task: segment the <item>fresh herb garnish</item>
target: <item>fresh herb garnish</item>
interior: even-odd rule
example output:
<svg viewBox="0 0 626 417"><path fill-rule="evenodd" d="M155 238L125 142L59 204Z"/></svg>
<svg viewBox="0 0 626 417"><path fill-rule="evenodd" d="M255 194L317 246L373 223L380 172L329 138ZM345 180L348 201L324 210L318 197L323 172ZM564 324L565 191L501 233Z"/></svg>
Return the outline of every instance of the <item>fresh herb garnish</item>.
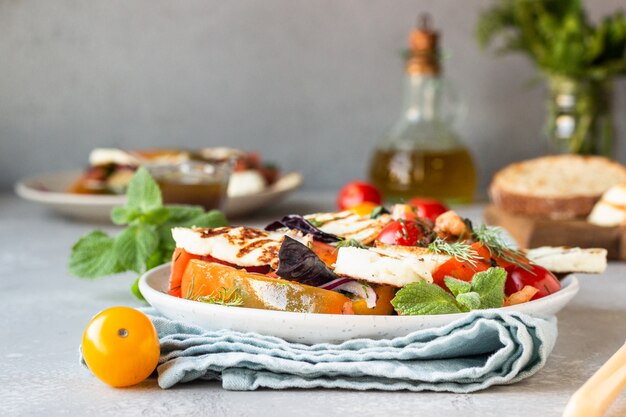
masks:
<svg viewBox="0 0 626 417"><path fill-rule="evenodd" d="M229 289L222 287L208 295L200 295L202 288L202 286L196 294L193 293L195 278L192 274L192 276L190 285L184 298L191 300L205 303L222 305L227 306L242 306L244 301L240 289L236 286Z"/></svg>
<svg viewBox="0 0 626 417"><path fill-rule="evenodd" d="M475 229L474 228L473 238L484 245L489 251L492 256L498 258L515 265L527 271L532 272L532 269L529 265L527 259L523 253L517 250L510 248L504 241L502 237L502 230L498 227L489 227L482 225Z"/></svg>
<svg viewBox="0 0 626 417"><path fill-rule="evenodd" d="M390 213L384 206L380 205L380 206L375 207L372 211L370 215L370 219L375 219L379 217L384 214L390 214Z"/></svg>
<svg viewBox="0 0 626 417"><path fill-rule="evenodd" d="M206 303L222 305L227 306L239 306L243 305L244 301L239 289L237 287L229 289L223 287L209 295L202 296L198 296L194 298L189 298L195 301Z"/></svg>
<svg viewBox="0 0 626 417"><path fill-rule="evenodd" d="M317 220L313 218L310 218L306 219L309 223L315 227L319 228L320 227L324 224L324 222Z"/></svg>
<svg viewBox="0 0 626 417"><path fill-rule="evenodd" d="M432 252L438 254L443 254L451 256L472 266L476 267L479 255L470 245L460 241L450 243L439 237L438 237L428 245L428 249Z"/></svg>
<svg viewBox="0 0 626 417"><path fill-rule="evenodd" d="M507 275L505 269L497 267L476 273L470 283L450 277L445 277L444 281L450 292L445 290L437 285L423 281L409 284L398 291L391 302L397 312L402 315L453 314L479 309L497 308L502 306L504 301L504 286Z"/></svg>
<svg viewBox="0 0 626 417"><path fill-rule="evenodd" d="M147 270L169 261L176 244L171 235L171 227L200 227L209 228L227 226L227 220L221 212L214 210L207 212L199 206L163 205L159 187L144 167L140 167L134 175L128 186L126 206L112 209L111 218L116 225L128 225L121 233L113 237L100 230L93 231L82 237L73 245L69 262L69 272L80 278L96 278L131 271L141 274ZM131 289L138 298L143 299L137 288L137 279Z"/></svg>
<svg viewBox="0 0 626 417"><path fill-rule="evenodd" d="M344 239L336 244L336 248L349 247L354 247L363 249L367 249L369 247L356 239L350 239L348 240Z"/></svg>

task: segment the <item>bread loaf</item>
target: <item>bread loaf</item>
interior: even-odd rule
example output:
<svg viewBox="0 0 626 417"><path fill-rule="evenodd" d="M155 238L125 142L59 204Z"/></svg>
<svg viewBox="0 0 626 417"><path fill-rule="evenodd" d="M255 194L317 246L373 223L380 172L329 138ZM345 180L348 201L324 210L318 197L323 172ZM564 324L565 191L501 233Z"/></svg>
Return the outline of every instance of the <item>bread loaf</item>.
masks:
<svg viewBox="0 0 626 417"><path fill-rule="evenodd" d="M509 212L533 216L544 216L555 219L568 219L587 216L605 191L616 184L626 182L626 167L605 157L594 156L560 155L543 157L512 164L496 173L490 186L489 193L495 205Z"/></svg>

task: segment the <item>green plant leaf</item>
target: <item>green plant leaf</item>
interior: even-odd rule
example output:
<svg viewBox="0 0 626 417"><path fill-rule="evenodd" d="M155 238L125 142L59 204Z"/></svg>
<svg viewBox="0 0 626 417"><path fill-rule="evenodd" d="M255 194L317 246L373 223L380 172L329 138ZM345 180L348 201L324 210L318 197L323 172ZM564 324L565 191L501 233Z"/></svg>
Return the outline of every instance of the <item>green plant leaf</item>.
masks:
<svg viewBox="0 0 626 417"><path fill-rule="evenodd" d="M472 290L480 295L480 308L486 309L489 308L498 308L502 306L504 301L504 287L507 276L506 272L503 268L495 267L475 274L472 280Z"/></svg>
<svg viewBox="0 0 626 417"><path fill-rule="evenodd" d="M480 295L477 293L472 291L472 292L461 293L456 296L456 300L459 304L465 311L469 311L481 308L481 302Z"/></svg>
<svg viewBox="0 0 626 417"><path fill-rule="evenodd" d="M74 275L81 278L93 278L105 276L123 272L123 268L118 262L113 249L114 243L114 239L110 237L105 233L99 230L95 230L84 236L72 247L69 263L69 271Z"/></svg>
<svg viewBox="0 0 626 417"><path fill-rule="evenodd" d="M140 214L137 210L131 209L124 207L114 207L111 212L111 219L114 224L119 225L125 225L130 223L134 220L140 216Z"/></svg>
<svg viewBox="0 0 626 417"><path fill-rule="evenodd" d="M467 293L471 291L471 284L465 281L459 280L450 276L444 277L444 282L448 288L452 293L455 297L461 294Z"/></svg>
<svg viewBox="0 0 626 417"><path fill-rule="evenodd" d="M140 277L138 277L133 284L131 288L131 291L135 297L141 301L146 302L146 301L141 292L139 289L139 283Z"/></svg>
<svg viewBox="0 0 626 417"><path fill-rule="evenodd" d="M170 219L171 213L167 207L160 207L149 211L142 216L142 221L154 225L159 225L165 222Z"/></svg>
<svg viewBox="0 0 626 417"><path fill-rule="evenodd" d="M141 224L136 224L129 227L120 233L115 239L113 249L118 261L124 268L140 273L145 272L147 261L157 248L159 243L159 237L154 227L149 225Z"/></svg>
<svg viewBox="0 0 626 417"><path fill-rule="evenodd" d="M127 191L127 200L126 209L133 209L142 213L147 213L158 208L162 207L162 197L158 185L150 175L147 169L142 166L136 172L133 176L129 184Z"/></svg>
<svg viewBox="0 0 626 417"><path fill-rule="evenodd" d="M394 298L391 302L397 312L403 315L449 314L463 312L452 295L438 286L424 281L415 283L411 283L399 290Z"/></svg>
<svg viewBox="0 0 626 417"><path fill-rule="evenodd" d="M177 205L169 204L166 206L170 214L169 222L173 223L177 223L186 222L205 213L204 209L200 206L182 205Z"/></svg>

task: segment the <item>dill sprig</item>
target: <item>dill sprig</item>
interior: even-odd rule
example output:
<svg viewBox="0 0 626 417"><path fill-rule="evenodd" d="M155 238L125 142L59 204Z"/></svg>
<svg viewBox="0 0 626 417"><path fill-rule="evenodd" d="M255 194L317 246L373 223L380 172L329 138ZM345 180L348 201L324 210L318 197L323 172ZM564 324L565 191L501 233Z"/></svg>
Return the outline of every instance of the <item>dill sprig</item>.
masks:
<svg viewBox="0 0 626 417"><path fill-rule="evenodd" d="M199 302L229 306L239 306L243 305L244 301L239 288L235 287L228 289L223 286L209 295L196 297L194 300Z"/></svg>
<svg viewBox="0 0 626 417"><path fill-rule="evenodd" d="M532 272L532 269L527 262L526 256L520 251L512 248L505 243L502 236L502 229L498 227L489 227L482 225L473 230L473 238L483 244L489 251L492 256L513 264L527 271Z"/></svg>
<svg viewBox="0 0 626 417"><path fill-rule="evenodd" d="M325 223L314 218L308 218L310 219L306 219L311 225L317 228L321 227L321 226Z"/></svg>
<svg viewBox="0 0 626 417"><path fill-rule="evenodd" d="M208 295L201 295L202 287L194 294L193 290L195 277L192 276L190 285L188 288L185 298L194 301L212 304L215 304L227 306L239 306L243 305L244 300L239 288L235 287L228 289L224 287L221 287Z"/></svg>
<svg viewBox="0 0 626 417"><path fill-rule="evenodd" d="M356 239L345 239L340 241L336 244L336 248L347 247L354 247L363 249L367 249L369 247Z"/></svg>
<svg viewBox="0 0 626 417"><path fill-rule="evenodd" d="M428 245L428 249L432 252L438 254L445 254L451 256L472 266L473 268L477 266L478 253L468 244L460 241L450 243L439 237L438 237Z"/></svg>

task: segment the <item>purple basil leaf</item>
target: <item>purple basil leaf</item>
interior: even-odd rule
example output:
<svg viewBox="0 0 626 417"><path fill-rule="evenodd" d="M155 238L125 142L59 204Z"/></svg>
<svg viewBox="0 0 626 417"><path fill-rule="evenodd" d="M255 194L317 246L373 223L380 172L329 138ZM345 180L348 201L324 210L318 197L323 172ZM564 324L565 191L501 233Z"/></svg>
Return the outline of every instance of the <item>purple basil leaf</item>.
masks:
<svg viewBox="0 0 626 417"><path fill-rule="evenodd" d="M303 216L294 214L285 216L280 220L274 222L266 226L264 230L273 231L284 227L301 231L305 234L311 234L317 241L325 243L332 243L341 241L341 239L335 235L324 232L319 229L306 220Z"/></svg>
<svg viewBox="0 0 626 417"><path fill-rule="evenodd" d="M287 236L286 235L279 251L279 267L276 274L282 278L313 286L319 286L339 278L309 247Z"/></svg>

